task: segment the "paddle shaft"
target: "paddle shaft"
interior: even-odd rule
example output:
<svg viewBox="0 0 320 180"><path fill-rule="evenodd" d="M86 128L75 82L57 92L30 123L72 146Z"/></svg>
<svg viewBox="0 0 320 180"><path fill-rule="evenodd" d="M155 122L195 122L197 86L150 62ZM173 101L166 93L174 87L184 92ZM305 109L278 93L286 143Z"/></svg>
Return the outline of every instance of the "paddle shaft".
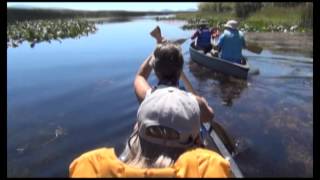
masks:
<svg viewBox="0 0 320 180"><path fill-rule="evenodd" d="M262 52L263 48L256 44L257 43L246 42L246 44L245 49L246 49L254 53L259 54Z"/></svg>

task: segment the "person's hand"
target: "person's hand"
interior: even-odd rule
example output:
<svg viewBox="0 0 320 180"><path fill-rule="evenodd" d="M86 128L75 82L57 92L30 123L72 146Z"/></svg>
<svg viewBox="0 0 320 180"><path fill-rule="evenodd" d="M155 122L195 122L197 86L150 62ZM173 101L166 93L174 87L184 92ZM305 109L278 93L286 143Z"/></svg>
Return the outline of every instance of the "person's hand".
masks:
<svg viewBox="0 0 320 180"><path fill-rule="evenodd" d="M219 36L220 34L219 29L217 28L213 28L212 33L212 37L215 38Z"/></svg>
<svg viewBox="0 0 320 180"><path fill-rule="evenodd" d="M168 42L168 40L166 38L162 37L158 39L157 40L157 44L160 44Z"/></svg>

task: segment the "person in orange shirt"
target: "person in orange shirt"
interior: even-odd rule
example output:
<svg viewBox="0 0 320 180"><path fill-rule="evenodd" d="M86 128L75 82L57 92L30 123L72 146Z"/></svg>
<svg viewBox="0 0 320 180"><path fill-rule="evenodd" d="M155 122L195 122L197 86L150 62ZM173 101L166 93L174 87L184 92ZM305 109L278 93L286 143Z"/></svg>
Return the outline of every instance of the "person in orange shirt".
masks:
<svg viewBox="0 0 320 180"><path fill-rule="evenodd" d="M70 177L230 177L230 163L217 153L213 151L202 148L200 141L200 122L207 122L213 118L213 111L204 98L179 89L178 82L182 72L183 62L183 58L180 47L174 44L168 42L164 43L158 39L158 44L155 50L142 64L135 78L134 87L140 105L137 114L137 122L122 154L118 157L114 152L114 148L104 148L98 149L85 153L73 161L70 165L69 169ZM153 68L159 81L157 86L152 89L147 80Z"/></svg>

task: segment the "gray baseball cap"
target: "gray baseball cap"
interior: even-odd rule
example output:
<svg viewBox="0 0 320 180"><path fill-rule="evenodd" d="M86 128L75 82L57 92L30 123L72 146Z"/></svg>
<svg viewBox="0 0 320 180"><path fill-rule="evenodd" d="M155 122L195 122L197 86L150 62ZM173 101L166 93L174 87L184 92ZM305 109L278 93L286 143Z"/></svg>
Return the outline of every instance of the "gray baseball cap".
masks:
<svg viewBox="0 0 320 180"><path fill-rule="evenodd" d="M191 94L174 87L170 87L161 85L156 90L144 99L139 108L137 114L137 118L139 125L139 137L144 139L146 141L156 144L162 145L168 147L186 148L194 145L194 141L199 134L200 128L200 109L197 101L195 97ZM178 133L178 137L174 139L167 139L151 136L147 134L147 129L152 126L159 126L166 127L170 129L174 129Z"/></svg>
<svg viewBox="0 0 320 180"><path fill-rule="evenodd" d="M237 29L238 25L238 22L235 20L231 20L227 21L227 23L223 26L226 27L233 29Z"/></svg>

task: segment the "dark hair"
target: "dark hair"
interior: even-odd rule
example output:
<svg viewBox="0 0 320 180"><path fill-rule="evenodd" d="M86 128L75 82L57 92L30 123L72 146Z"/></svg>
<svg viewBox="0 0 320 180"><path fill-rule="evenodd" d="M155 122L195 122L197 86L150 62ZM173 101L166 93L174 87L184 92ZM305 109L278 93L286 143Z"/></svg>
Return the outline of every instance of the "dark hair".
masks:
<svg viewBox="0 0 320 180"><path fill-rule="evenodd" d="M156 48L154 52L155 60L154 65L154 69L155 73L159 80L159 83L169 84L172 85L176 85L178 82L183 66L183 58L180 47L178 45L171 43L165 43L163 44L159 44Z"/></svg>

